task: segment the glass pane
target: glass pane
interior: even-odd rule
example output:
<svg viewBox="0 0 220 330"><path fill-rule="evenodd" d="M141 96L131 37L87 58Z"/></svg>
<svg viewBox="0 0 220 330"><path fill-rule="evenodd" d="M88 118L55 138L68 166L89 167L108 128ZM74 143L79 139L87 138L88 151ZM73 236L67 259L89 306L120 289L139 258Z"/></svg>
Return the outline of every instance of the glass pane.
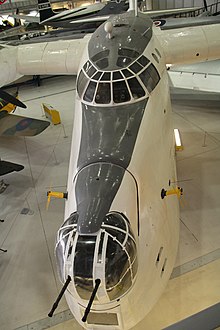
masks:
<svg viewBox="0 0 220 330"><path fill-rule="evenodd" d="M113 228L108 228L110 227L106 228L104 225L103 227L106 231L108 233L114 238L115 238L122 244L124 242L126 233L125 233Z"/></svg>
<svg viewBox="0 0 220 330"><path fill-rule="evenodd" d="M96 69L92 66L91 66L87 73L90 78L96 71Z"/></svg>
<svg viewBox="0 0 220 330"><path fill-rule="evenodd" d="M145 91L144 90L136 78L132 78L128 80L128 84L131 90L132 95L134 99L136 99L144 96L145 95Z"/></svg>
<svg viewBox="0 0 220 330"><path fill-rule="evenodd" d="M96 64L99 68L100 69L102 70L106 68L107 66L108 68L108 59L106 58L104 58L96 62Z"/></svg>
<svg viewBox="0 0 220 330"><path fill-rule="evenodd" d="M115 103L119 103L126 102L130 100L130 95L128 91L127 85L126 85L125 81L121 81L117 82L113 82L113 99Z"/></svg>
<svg viewBox="0 0 220 330"><path fill-rule="evenodd" d="M138 73L142 68L142 66L136 62L132 64L129 68L130 69L135 73Z"/></svg>
<svg viewBox="0 0 220 330"><path fill-rule="evenodd" d="M110 51L108 49L103 51L102 51L95 55L90 59L94 62L95 62L103 58L108 56Z"/></svg>
<svg viewBox="0 0 220 330"><path fill-rule="evenodd" d="M157 71L153 64L152 64L146 68L140 75L140 77L149 92L150 92L154 89L159 81L160 78L158 73L157 72Z"/></svg>
<svg viewBox="0 0 220 330"><path fill-rule="evenodd" d="M100 72L99 70L93 77L92 79L97 80L99 79L102 74L101 70Z"/></svg>
<svg viewBox="0 0 220 330"><path fill-rule="evenodd" d="M96 88L97 83L93 81L90 81L89 85L88 86L84 95L83 99L88 102L92 102Z"/></svg>
<svg viewBox="0 0 220 330"><path fill-rule="evenodd" d="M120 71L115 71L117 72L113 72L113 80L116 80L123 79L122 74L121 75Z"/></svg>
<svg viewBox="0 0 220 330"><path fill-rule="evenodd" d="M88 79L85 75L82 70L81 71L78 77L77 84L77 91L80 97L81 97L86 85L88 81Z"/></svg>
<svg viewBox="0 0 220 330"><path fill-rule="evenodd" d="M106 104L110 103L111 99L110 84L111 83L99 83L96 94L95 98L95 102L99 104Z"/></svg>
<svg viewBox="0 0 220 330"><path fill-rule="evenodd" d="M129 77L133 75L134 74L130 71L126 69L122 70L122 72L123 73L125 77Z"/></svg>
<svg viewBox="0 0 220 330"><path fill-rule="evenodd" d="M150 62L149 61L145 56L141 56L138 60L138 61L143 67L148 66L146 65Z"/></svg>
<svg viewBox="0 0 220 330"><path fill-rule="evenodd" d="M134 58L138 57L139 53L136 51L132 49L123 48L119 48L121 49L118 49L118 55L120 55L129 57Z"/></svg>
<svg viewBox="0 0 220 330"><path fill-rule="evenodd" d="M131 262L131 264L134 260L136 256L136 247L134 242L131 237L128 237L128 239L125 246L127 252L130 258Z"/></svg>
<svg viewBox="0 0 220 330"><path fill-rule="evenodd" d="M120 228L123 230L126 230L126 227L125 222L123 216L117 213L111 213L109 214L105 217L104 224L115 226L115 227Z"/></svg>
<svg viewBox="0 0 220 330"><path fill-rule="evenodd" d="M96 240L96 236L79 236L78 239L75 252L74 265L74 280L78 294L84 299L89 299L91 295L93 288L93 271L94 253Z"/></svg>
<svg viewBox="0 0 220 330"><path fill-rule="evenodd" d="M84 65L83 68L86 73L87 73L87 72L91 66L91 64L88 60Z"/></svg>
<svg viewBox="0 0 220 330"><path fill-rule="evenodd" d="M119 68L122 68L127 66L131 63L132 59L131 58L123 57L118 57L117 62L118 63L116 63Z"/></svg>
<svg viewBox="0 0 220 330"><path fill-rule="evenodd" d="M115 286L120 280L123 276L130 265L127 254L123 249L122 251L122 246L115 241L111 238L109 236L108 240L106 252L106 263L105 267L106 275L106 288L109 289Z"/></svg>
<svg viewBox="0 0 220 330"><path fill-rule="evenodd" d="M110 80L111 74L110 72L105 72L100 80L103 81L105 80L108 81Z"/></svg>
<svg viewBox="0 0 220 330"><path fill-rule="evenodd" d="M136 257L132 265L133 278L134 278L137 272L138 265L137 258L138 257Z"/></svg>

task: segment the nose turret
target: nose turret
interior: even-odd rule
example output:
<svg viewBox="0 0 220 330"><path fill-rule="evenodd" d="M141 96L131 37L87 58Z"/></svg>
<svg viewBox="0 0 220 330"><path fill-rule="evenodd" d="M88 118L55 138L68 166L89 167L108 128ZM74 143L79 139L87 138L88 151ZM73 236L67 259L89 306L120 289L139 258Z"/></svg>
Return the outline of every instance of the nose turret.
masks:
<svg viewBox="0 0 220 330"><path fill-rule="evenodd" d="M69 274L72 279L74 288L70 293L75 297L85 300L89 300L94 287L94 283L97 278L101 279L101 284L98 290L96 303L107 303L120 298L131 288L134 282L137 271L137 258L136 241L128 220L122 213L116 212L109 212L103 219L99 232L93 235L81 235L77 230L78 214L74 212L65 222L60 229L58 233L56 248L56 253L58 266L62 282L66 279Z"/></svg>

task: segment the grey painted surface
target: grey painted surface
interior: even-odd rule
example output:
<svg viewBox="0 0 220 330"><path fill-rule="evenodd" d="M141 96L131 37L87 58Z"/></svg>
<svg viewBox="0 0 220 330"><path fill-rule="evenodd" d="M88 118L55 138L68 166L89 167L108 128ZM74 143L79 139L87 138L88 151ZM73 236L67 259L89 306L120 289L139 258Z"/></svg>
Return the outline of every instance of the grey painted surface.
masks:
<svg viewBox="0 0 220 330"><path fill-rule="evenodd" d="M164 329L165 330L187 330L191 329L196 330L213 330L220 326L220 303L217 304L212 306L206 309L183 320Z"/></svg>
<svg viewBox="0 0 220 330"><path fill-rule="evenodd" d="M98 231L105 216L108 212L115 196L120 186L124 173L130 162L138 132L147 102L147 98L142 101L130 104L111 107L95 107L82 104L82 132L80 149L78 161L78 168L82 169L78 174L76 178L76 186L75 190L77 203L78 221L78 229L80 233L94 233Z"/></svg>
<svg viewBox="0 0 220 330"><path fill-rule="evenodd" d="M105 217L108 212L121 183L125 170L121 167L112 164L104 163L95 163L85 167L77 174L75 193L76 197L78 218L77 227L77 231L81 234L90 234L98 232Z"/></svg>
<svg viewBox="0 0 220 330"><path fill-rule="evenodd" d="M108 55L109 65L104 69L108 71L111 70L116 70L119 68L116 63L118 58L118 49L124 48L134 50L136 50L137 53L142 54L150 40L152 36L152 21L149 17L149 20L146 15L139 13L139 16L134 19L134 13L135 12L131 11L124 14L115 16L115 17L109 19L113 24L112 38L110 40L107 36L107 34L104 29L104 25L101 25L93 34L89 42L88 46L89 58L91 59L92 57L106 49L110 50L109 57ZM114 29L114 26L118 27ZM140 34L142 35L140 38Z"/></svg>

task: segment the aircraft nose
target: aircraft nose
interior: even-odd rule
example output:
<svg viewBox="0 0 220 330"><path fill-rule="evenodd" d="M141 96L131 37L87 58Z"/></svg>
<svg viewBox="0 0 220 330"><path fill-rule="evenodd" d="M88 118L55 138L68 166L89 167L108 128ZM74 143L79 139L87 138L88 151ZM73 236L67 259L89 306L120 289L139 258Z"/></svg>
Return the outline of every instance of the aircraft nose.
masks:
<svg viewBox="0 0 220 330"><path fill-rule="evenodd" d="M84 300L89 300L95 285L95 280L100 277L101 283L96 295L99 303L107 303L115 300L123 296L133 285L137 271L138 264L137 255L136 242L128 221L122 213L116 212L110 212L105 217L98 233L94 235L82 235L77 232L77 221L78 217L77 213L72 214L60 229L58 235L58 241L56 247L57 262L61 279L63 282L67 275L71 275L75 289L72 294L76 298L80 298Z"/></svg>

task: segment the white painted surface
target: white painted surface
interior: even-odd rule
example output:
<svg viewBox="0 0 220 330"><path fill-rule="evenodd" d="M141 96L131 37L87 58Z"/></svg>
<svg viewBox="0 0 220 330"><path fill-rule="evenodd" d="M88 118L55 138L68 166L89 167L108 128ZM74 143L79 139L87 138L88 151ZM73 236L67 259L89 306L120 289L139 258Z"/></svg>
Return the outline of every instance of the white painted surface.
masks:
<svg viewBox="0 0 220 330"><path fill-rule="evenodd" d="M0 237L1 247L9 250L6 254L0 253L0 318L1 330L12 330L46 317L58 293L60 287L57 277L53 250L56 231L63 221L64 205L63 200L52 200L48 212L46 212L46 192L48 188L58 186L60 190L65 191L69 158L69 151L71 139L74 98L75 92L71 90L75 81L72 77L58 78L46 81L39 87L22 87L20 93L21 101L35 99L27 102L28 110L18 109L17 113L34 115L41 118L41 103L45 102L50 104L59 111L68 137L64 139L64 133L62 127L56 126L50 128L37 137L27 138L0 138L0 149L2 158L20 163L26 166L23 171L5 176L4 180L10 184L5 193L0 195L0 218L6 219L5 223L0 223ZM203 101L196 106L174 103L174 125L180 129L184 150L177 154L178 180L187 180L180 183L184 190L184 194L181 204L181 225L179 249L176 262L176 267L220 248L219 201L220 118L219 106L215 104L207 104ZM162 297L150 314L134 330L158 330L220 300L219 260L209 265L170 281ZM29 206L34 213L33 215L20 215L21 208ZM63 299L57 312L68 309L64 299ZM82 329L78 324L71 321L71 325L74 330ZM67 330L66 324L60 328ZM204 147L205 132L207 133Z"/></svg>

